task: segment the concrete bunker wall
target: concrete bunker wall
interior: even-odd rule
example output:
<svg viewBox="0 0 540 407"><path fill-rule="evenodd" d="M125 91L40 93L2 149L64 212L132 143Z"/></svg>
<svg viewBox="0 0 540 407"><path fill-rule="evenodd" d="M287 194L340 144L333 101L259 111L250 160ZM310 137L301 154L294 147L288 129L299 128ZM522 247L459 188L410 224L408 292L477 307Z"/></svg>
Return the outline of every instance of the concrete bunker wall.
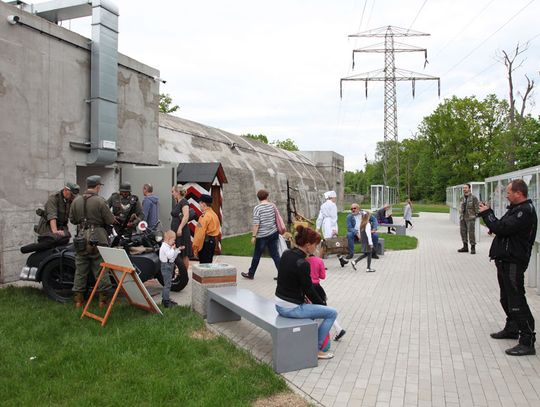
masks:
<svg viewBox="0 0 540 407"><path fill-rule="evenodd" d="M224 235L233 235L250 231L252 210L253 206L257 204L256 191L265 187L270 193L270 200L276 202L283 216L286 217L287 187L287 179L292 188L291 195L296 201L297 211L309 218L316 217L323 198L323 193L329 189L341 187L338 193L343 194L342 180L343 176L343 157L335 153L330 153L326 168L332 167L334 161L341 163L341 167L335 166L336 178L329 178L329 171L320 171L316 164L299 152L290 152L259 142L251 140L214 128L168 115L161 114L159 136L160 150L160 161L168 163L191 162L220 162L223 166L228 182L223 189L223 216L224 220L223 231Z"/></svg>
<svg viewBox="0 0 540 407"><path fill-rule="evenodd" d="M88 152L71 148L70 143L88 143L90 135L90 52L89 39L0 1L0 138L4 146L0 151L0 238L0 283L16 280L26 257L19 252L19 246L34 241L33 225L37 220L35 208L43 205L49 194L61 189L66 181L76 181L82 186L86 175L91 172L107 175L105 195L113 190L117 175L114 164L108 168L86 166ZM159 75L159 71L120 54L118 68L118 161L154 165L158 164L158 114L159 84L152 78ZM8 15L18 15L22 24L10 25L7 20Z"/></svg>

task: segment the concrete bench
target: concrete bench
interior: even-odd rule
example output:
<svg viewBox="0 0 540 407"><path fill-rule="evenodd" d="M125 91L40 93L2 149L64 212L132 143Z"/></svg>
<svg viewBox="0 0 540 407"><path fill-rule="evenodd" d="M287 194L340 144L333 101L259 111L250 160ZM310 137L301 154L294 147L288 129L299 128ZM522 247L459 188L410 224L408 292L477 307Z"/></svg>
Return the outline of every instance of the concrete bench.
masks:
<svg viewBox="0 0 540 407"><path fill-rule="evenodd" d="M243 317L271 334L273 343L273 350L272 354L274 370L278 373L293 371L317 366L318 342L318 323L310 319L298 319L286 318L279 316L276 310L274 301L263 297L249 290L232 286L227 287L208 288L207 317L207 322L211 324L219 322L236 321Z"/></svg>
<svg viewBox="0 0 540 407"><path fill-rule="evenodd" d="M389 228L387 227L393 228L396 230L396 234L399 235L405 236L406 234L406 229L405 225L395 224L380 223L378 224L379 228L377 229L379 233L382 232L381 228Z"/></svg>

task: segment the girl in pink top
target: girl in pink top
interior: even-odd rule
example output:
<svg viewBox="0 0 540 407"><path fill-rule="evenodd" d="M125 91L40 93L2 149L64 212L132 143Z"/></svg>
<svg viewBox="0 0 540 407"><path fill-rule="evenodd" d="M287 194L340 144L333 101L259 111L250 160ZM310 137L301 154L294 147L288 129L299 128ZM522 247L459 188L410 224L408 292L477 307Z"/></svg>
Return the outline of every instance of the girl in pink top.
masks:
<svg viewBox="0 0 540 407"><path fill-rule="evenodd" d="M319 295L326 306L327 297L326 293L320 284L320 280L324 280L326 277L326 268L322 259L316 256L310 255L306 259L310 265L310 273L311 279L315 289ZM337 333L334 338L335 341L338 341L344 336L346 332L340 325L336 320L333 325L334 328Z"/></svg>

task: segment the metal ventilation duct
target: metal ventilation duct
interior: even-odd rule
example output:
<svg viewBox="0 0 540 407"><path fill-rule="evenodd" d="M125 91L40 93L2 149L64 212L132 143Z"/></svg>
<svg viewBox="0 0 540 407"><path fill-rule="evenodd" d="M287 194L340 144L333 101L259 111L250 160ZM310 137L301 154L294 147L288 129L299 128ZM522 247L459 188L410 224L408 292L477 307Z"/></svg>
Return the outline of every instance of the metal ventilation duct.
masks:
<svg viewBox="0 0 540 407"><path fill-rule="evenodd" d="M91 59L91 151L87 159L88 165L108 165L116 162L117 156L118 122L118 18L118 8L108 0L92 0L92 36Z"/></svg>
<svg viewBox="0 0 540 407"><path fill-rule="evenodd" d="M91 73L91 92L90 99L91 105L90 128L90 151L86 164L103 166L116 163L117 153L118 125L117 92L118 60L118 18L119 14L117 6L108 0L54 0L48 2L32 5L34 13L39 16L55 23L64 20L92 15Z"/></svg>

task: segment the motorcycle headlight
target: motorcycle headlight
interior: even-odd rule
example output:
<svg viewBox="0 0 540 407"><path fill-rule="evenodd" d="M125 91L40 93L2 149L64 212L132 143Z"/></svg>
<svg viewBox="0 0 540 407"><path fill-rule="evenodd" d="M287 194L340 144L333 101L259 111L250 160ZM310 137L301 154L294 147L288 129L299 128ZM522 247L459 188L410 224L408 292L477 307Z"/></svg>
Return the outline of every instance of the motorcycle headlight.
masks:
<svg viewBox="0 0 540 407"><path fill-rule="evenodd" d="M157 231L156 233L155 231L155 240L157 243L161 243L163 239L163 233L161 231Z"/></svg>

